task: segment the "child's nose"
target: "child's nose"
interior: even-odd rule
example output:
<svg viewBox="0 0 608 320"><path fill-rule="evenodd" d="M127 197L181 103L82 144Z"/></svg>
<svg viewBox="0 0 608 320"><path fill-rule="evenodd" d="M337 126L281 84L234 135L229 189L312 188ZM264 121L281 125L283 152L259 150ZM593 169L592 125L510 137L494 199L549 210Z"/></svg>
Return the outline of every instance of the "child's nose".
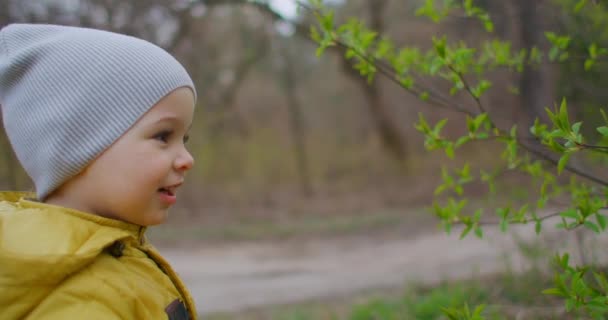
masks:
<svg viewBox="0 0 608 320"><path fill-rule="evenodd" d="M187 171L191 169L193 167L194 163L194 159L190 152L185 149L180 153L178 157L175 162L175 166L177 170L182 171Z"/></svg>

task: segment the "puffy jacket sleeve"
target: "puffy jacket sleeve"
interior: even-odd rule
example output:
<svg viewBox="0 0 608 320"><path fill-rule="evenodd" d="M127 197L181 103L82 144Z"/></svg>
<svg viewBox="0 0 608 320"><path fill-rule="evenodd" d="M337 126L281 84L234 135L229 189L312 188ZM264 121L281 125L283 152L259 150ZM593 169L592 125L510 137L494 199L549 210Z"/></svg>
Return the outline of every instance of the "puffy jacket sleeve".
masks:
<svg viewBox="0 0 608 320"><path fill-rule="evenodd" d="M109 320L122 320L131 319L131 317L126 317L117 310L113 309L113 307L102 301L91 299L90 300L80 299L76 301L70 301L69 297L66 297L65 301L57 300L51 305L44 305L37 308L25 319L30 320L49 320L72 319Z"/></svg>
<svg viewBox="0 0 608 320"><path fill-rule="evenodd" d="M37 320L84 319L99 320L103 319L116 320L136 319L134 299L125 295L125 293L111 283L101 278L92 276L87 276L90 272L87 270L79 273L77 276L65 280L51 291L46 298L41 301L26 318L28 320Z"/></svg>
<svg viewBox="0 0 608 320"><path fill-rule="evenodd" d="M160 320L169 318L166 309L169 304L179 297L176 289L157 285L155 272L164 275L152 261L144 256L134 255L135 250L130 249L129 253L117 259L109 254L102 254L91 264L63 281L26 317L27 320L102 319L118 320L149 319ZM169 286L171 280L166 280ZM140 265L148 266L147 269Z"/></svg>

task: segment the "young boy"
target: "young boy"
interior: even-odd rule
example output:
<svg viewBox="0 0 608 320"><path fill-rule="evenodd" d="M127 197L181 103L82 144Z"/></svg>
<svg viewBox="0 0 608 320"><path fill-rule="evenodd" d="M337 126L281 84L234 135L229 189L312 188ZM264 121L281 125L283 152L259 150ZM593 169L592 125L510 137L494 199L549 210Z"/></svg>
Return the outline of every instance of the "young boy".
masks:
<svg viewBox="0 0 608 320"><path fill-rule="evenodd" d="M143 236L147 226L163 223L188 170L193 166L193 159L184 146L193 117L196 95L192 80L182 66L164 50L144 40L100 30L50 25L12 24L0 30L0 108L6 133L18 159L35 184L36 194L10 192L0 193L0 319L196 319L196 313L192 299L184 285L169 265Z"/></svg>

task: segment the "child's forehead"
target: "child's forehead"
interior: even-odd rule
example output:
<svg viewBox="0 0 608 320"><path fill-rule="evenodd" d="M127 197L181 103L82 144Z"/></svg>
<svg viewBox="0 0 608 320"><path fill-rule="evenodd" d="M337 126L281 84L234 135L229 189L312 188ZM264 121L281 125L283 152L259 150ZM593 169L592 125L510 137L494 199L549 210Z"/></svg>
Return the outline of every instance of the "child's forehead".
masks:
<svg viewBox="0 0 608 320"><path fill-rule="evenodd" d="M142 117L142 121L153 124L160 123L172 123L185 125L189 125L192 121L194 109L193 95L189 91L188 89L182 88L176 90L162 99Z"/></svg>

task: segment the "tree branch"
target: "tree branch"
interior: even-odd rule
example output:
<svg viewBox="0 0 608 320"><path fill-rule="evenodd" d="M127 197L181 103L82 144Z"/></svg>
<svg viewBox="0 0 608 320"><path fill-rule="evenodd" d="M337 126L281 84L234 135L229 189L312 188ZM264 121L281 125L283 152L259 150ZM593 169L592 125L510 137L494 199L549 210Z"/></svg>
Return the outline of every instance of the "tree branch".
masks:
<svg viewBox="0 0 608 320"><path fill-rule="evenodd" d="M560 216L563 212L555 212L542 217L534 218L529 218L521 220L516 220L508 221L509 224L518 224L523 225L534 222L534 223L538 222L542 222L549 219ZM476 226L496 226L501 223L498 221L479 221ZM574 230L583 225L583 223L579 222L569 227L564 227L564 230L569 231ZM462 225L465 223L459 222L456 224Z"/></svg>
<svg viewBox="0 0 608 320"><path fill-rule="evenodd" d="M593 182L608 188L608 181L601 179L590 174L582 171L570 165L566 165L565 168L566 170L579 176L587 179ZM558 165L558 160L553 159L547 155L531 146L527 145L520 140L518 140L518 144L529 152L545 161L550 163L556 166Z"/></svg>

